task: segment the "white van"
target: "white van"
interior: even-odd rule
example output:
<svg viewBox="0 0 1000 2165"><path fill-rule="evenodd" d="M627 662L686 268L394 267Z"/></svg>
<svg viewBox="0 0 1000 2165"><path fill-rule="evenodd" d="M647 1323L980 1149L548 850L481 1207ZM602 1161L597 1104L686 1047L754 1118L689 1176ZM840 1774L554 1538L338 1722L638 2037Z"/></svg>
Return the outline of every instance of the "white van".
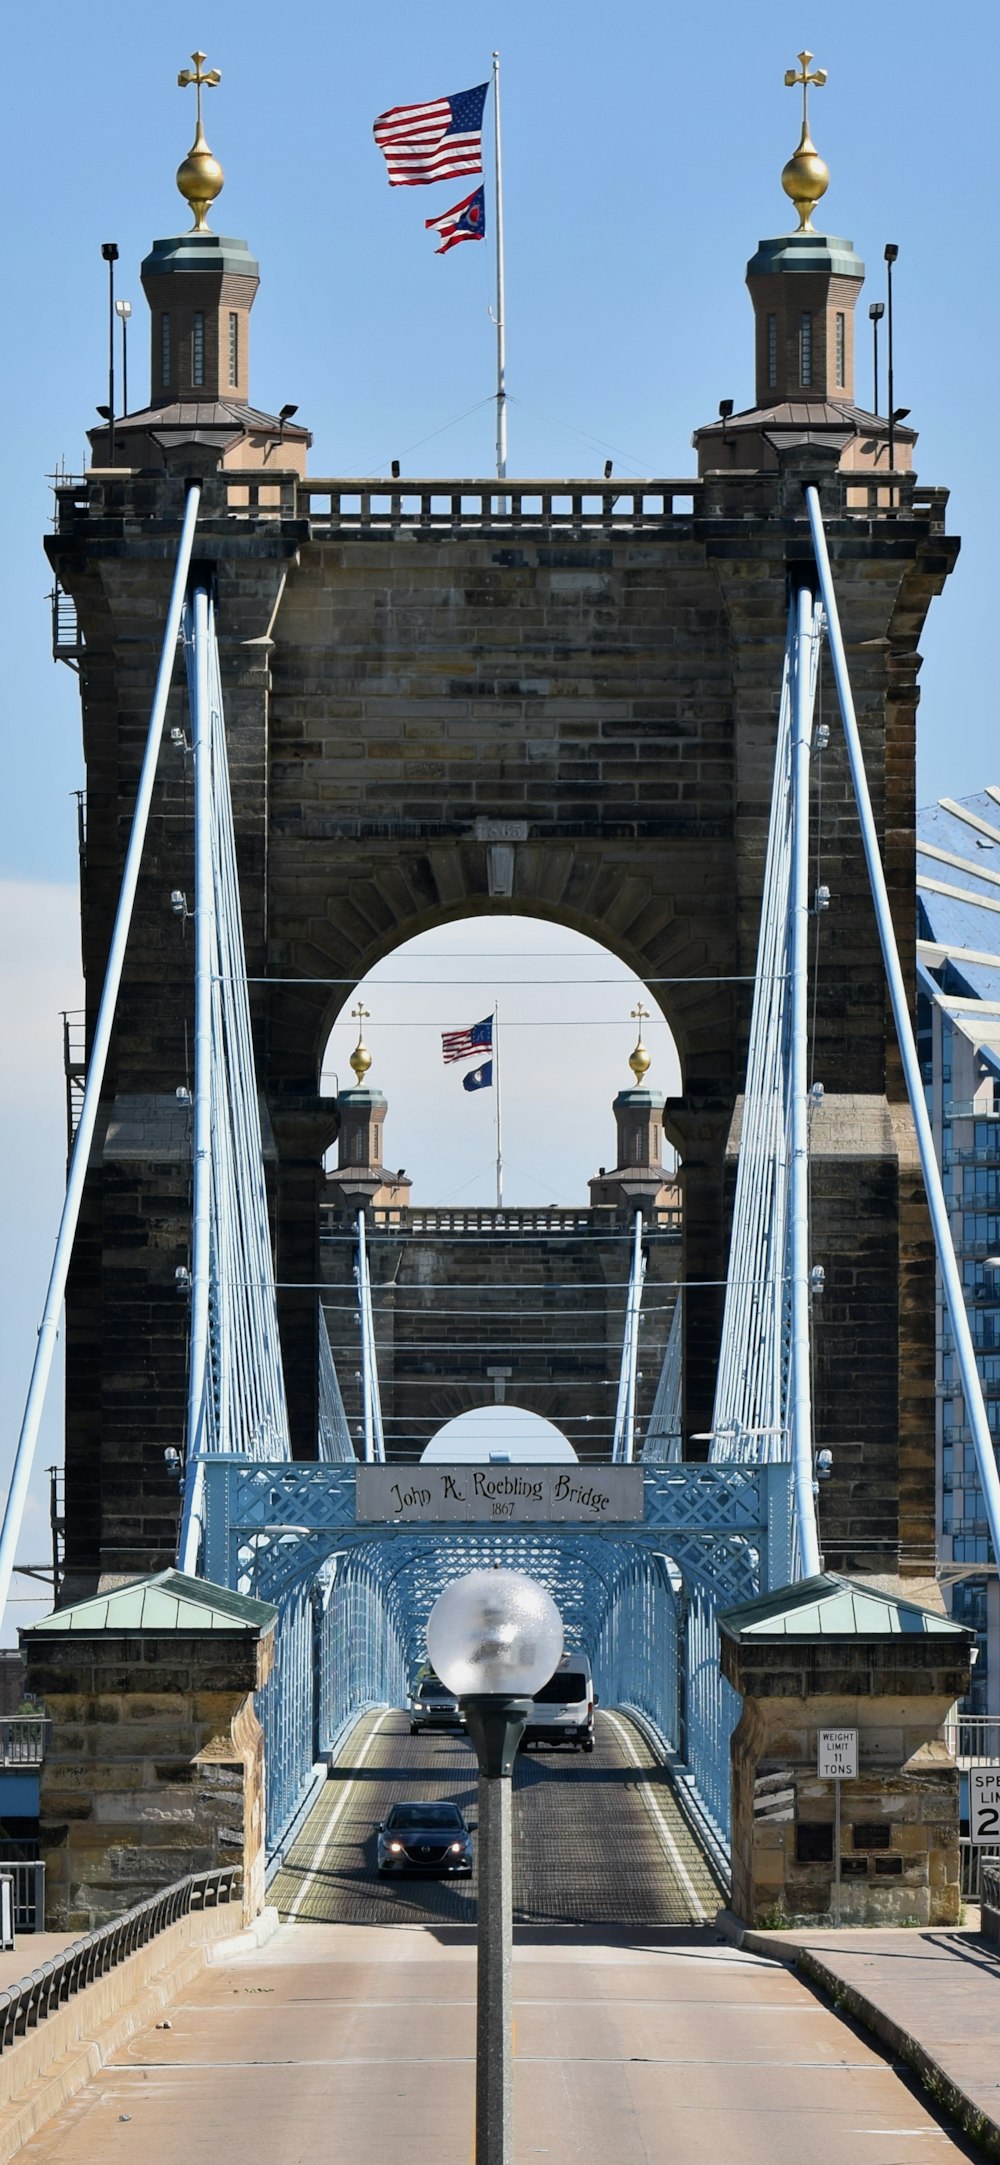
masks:
<svg viewBox="0 0 1000 2165"><path fill-rule="evenodd" d="M594 1709L597 1703L589 1660L585 1653L566 1654L551 1679L535 1693L523 1740L523 1748L542 1743L566 1745L589 1752L594 1750Z"/></svg>

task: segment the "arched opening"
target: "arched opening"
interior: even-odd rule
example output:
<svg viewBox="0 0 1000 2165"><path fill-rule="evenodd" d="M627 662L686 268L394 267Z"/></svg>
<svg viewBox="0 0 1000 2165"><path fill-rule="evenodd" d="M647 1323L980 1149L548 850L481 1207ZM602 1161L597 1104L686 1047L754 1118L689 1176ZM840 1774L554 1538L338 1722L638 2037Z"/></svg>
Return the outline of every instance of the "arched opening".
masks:
<svg viewBox="0 0 1000 2165"><path fill-rule="evenodd" d="M363 979L332 1030L323 1081L340 1114L338 1141L327 1160L320 1243L324 1314L350 1438L370 1449L373 1343L386 1457L417 1462L448 1421L492 1404L495 1451L514 1409L548 1423L580 1461L605 1462L614 1457L625 1403L637 1450L649 1434L681 1272L681 1214L673 1151L664 1141L665 1102L681 1081L675 1043L659 999L622 959L572 927L506 915L452 920L419 934L382 959ZM622 1400L623 1351L638 1211L642 1211L645 1270L640 1370ZM366 1280L361 1290L357 1226L365 1214Z"/></svg>
<svg viewBox="0 0 1000 2165"><path fill-rule="evenodd" d="M350 1062L361 1030L372 1061L362 1080L386 1102L365 1127L372 1167L384 1167L387 1189L401 1171L410 1185L395 1200L424 1206L495 1206L497 1198L497 1108L499 1096L503 1204L520 1208L587 1206L590 1181L659 1147L666 1178L675 1170L675 1155L662 1134L662 1102L681 1088L680 1060L657 984L647 985L619 955L570 927L530 916L463 916L406 940L374 966L345 1000L329 1037L323 1062L322 1091L332 1097L355 1087ZM446 1063L441 1040L493 1018L493 1045ZM661 1100L647 1123L612 1112L615 1097L636 1087L637 1078ZM650 1065L639 1079L628 1068L640 1028ZM353 1125L345 1152L356 1164L362 1139ZM327 1153L328 1172L344 1161L344 1144ZM477 1087L471 1084L492 1053L492 1076Z"/></svg>
<svg viewBox="0 0 1000 2165"><path fill-rule="evenodd" d="M421 1454L422 1461L453 1464L534 1462L544 1464L577 1460L578 1453L555 1423L523 1407L504 1403L472 1408L448 1421L437 1431Z"/></svg>

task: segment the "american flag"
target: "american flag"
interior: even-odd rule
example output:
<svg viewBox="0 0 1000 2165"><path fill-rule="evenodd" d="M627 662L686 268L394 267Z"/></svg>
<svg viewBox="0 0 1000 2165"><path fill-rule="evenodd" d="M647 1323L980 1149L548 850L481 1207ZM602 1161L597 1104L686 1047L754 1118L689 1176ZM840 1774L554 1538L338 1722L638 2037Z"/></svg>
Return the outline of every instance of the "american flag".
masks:
<svg viewBox="0 0 1000 2165"><path fill-rule="evenodd" d="M485 191L482 185L460 203L436 217L425 220L425 229L433 229L441 236L441 244L434 252L445 253L460 242L485 239Z"/></svg>
<svg viewBox="0 0 1000 2165"><path fill-rule="evenodd" d="M463 1030L442 1033L443 1061L447 1064L472 1056L481 1056L483 1051L492 1052L493 1016L488 1017Z"/></svg>
<svg viewBox="0 0 1000 2165"><path fill-rule="evenodd" d="M394 107L376 118L373 135L387 162L389 186L422 184L482 171L482 133L483 113L488 85L484 83L463 92L417 105Z"/></svg>

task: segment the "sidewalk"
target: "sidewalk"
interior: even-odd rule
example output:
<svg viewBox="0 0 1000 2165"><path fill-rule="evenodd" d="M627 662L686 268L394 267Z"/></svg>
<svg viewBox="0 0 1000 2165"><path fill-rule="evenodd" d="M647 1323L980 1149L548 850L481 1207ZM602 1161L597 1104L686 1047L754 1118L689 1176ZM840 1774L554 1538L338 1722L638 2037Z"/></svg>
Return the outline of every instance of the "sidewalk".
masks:
<svg viewBox="0 0 1000 2165"><path fill-rule="evenodd" d="M930 2094L989 2155L1000 2158L1000 1950L971 1928L748 1931L726 1912L719 1926L743 1950L782 1961L818 1984L837 2006L868 2028L922 2078Z"/></svg>

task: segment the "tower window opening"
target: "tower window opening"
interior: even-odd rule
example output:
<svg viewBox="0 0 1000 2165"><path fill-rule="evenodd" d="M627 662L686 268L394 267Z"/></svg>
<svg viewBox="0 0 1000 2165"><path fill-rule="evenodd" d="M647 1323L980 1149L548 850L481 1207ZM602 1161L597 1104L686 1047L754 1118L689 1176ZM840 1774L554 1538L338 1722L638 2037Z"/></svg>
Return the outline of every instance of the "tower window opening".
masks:
<svg viewBox="0 0 1000 2165"><path fill-rule="evenodd" d="M812 318L810 313L802 313L800 321L800 383L803 388L810 388L812 381Z"/></svg>
<svg viewBox="0 0 1000 2165"><path fill-rule="evenodd" d="M237 387L239 380L239 315L234 311L229 313L229 383L231 387Z"/></svg>
<svg viewBox="0 0 1000 2165"><path fill-rule="evenodd" d="M169 388L171 379L171 321L169 312L165 312L161 315L160 362L161 384L163 388Z"/></svg>
<svg viewBox="0 0 1000 2165"><path fill-rule="evenodd" d="M845 325L846 321L844 312L837 311L835 321L835 377L837 388L845 387L845 354L846 340Z"/></svg>
<svg viewBox="0 0 1000 2165"><path fill-rule="evenodd" d="M201 385L204 380L204 313L196 312L193 318L192 347L192 384Z"/></svg>
<svg viewBox="0 0 1000 2165"><path fill-rule="evenodd" d="M778 380L778 342L777 315L772 313L767 317L767 360L769 388L776 389Z"/></svg>

